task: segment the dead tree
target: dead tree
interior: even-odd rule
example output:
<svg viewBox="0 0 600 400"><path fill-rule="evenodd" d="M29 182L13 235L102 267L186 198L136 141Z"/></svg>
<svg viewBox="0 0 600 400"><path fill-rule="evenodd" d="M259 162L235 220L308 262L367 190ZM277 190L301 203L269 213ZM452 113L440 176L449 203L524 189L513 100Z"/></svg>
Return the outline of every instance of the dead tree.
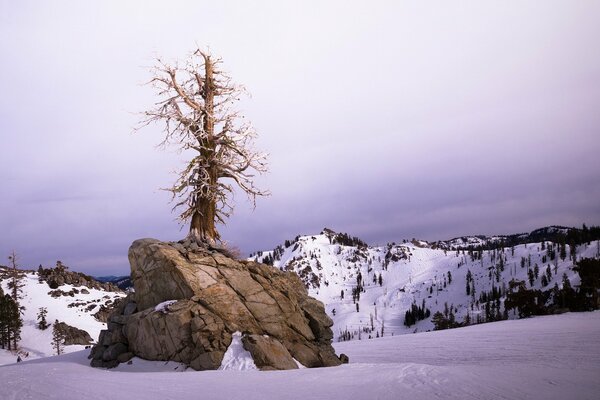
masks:
<svg viewBox="0 0 600 400"><path fill-rule="evenodd" d="M214 243L220 239L215 223L224 223L234 210L230 199L236 185L246 194L255 206L256 197L269 194L253 185L253 172L263 173L267 171L266 155L255 150L252 145L257 134L250 124L243 121L243 115L231 108L245 91L243 87L233 83L228 75L219 68L221 60L212 56L207 52L196 49L183 66L170 65L159 59L152 71L153 77L149 83L156 89L159 100L152 109L145 111L140 128L156 122L164 124L165 138L161 145L177 145L181 151L191 151L193 156L180 173L174 185L169 190L173 193L174 209L183 208L179 217L182 222L191 221L188 238L196 242Z"/></svg>
<svg viewBox="0 0 600 400"><path fill-rule="evenodd" d="M10 262L10 268L9 273L10 279L8 283L8 287L11 291L11 295L15 303L19 304L19 302L22 298L22 289L25 284L21 281L24 275L18 268L18 262L17 264L18 257L14 250L8 258Z"/></svg>

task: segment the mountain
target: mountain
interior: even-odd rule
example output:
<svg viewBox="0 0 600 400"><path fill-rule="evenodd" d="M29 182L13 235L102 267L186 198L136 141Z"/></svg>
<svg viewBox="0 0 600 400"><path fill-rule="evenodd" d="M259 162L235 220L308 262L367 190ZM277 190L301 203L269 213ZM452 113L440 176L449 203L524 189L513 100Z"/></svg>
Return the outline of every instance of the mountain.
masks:
<svg viewBox="0 0 600 400"><path fill-rule="evenodd" d="M322 301L334 323L333 329L337 340L344 340L393 335L433 330L436 325L432 320L437 313L438 328L516 318L530 314L563 311L567 305L559 302L558 294L580 285L580 276L574 268L574 259L600 258L600 242L597 228L579 229L553 226L536 230L531 233L490 237L484 236L461 237L446 241L430 242L415 239L398 244L392 242L382 246L369 246L358 238L326 228L319 235L299 236L278 246L274 250L259 252L250 256L251 260L267 263L299 275L312 296Z"/></svg>
<svg viewBox="0 0 600 400"><path fill-rule="evenodd" d="M584 225L581 229L554 225L537 229L528 233L524 233L507 235L499 235L490 237L483 235L460 237L445 241L432 242L431 247L436 248L457 250L455 249L491 249L501 247L512 247L520 244L533 243L547 241L558 243L580 243L587 242L591 240L600 239L600 227L594 227L589 228Z"/></svg>
<svg viewBox="0 0 600 400"><path fill-rule="evenodd" d="M111 283L124 291L131 289L133 286L129 275L121 276L110 276L96 277L94 278L100 282Z"/></svg>
<svg viewBox="0 0 600 400"><path fill-rule="evenodd" d="M56 320L65 323L72 327L83 330L89 334L93 340L97 339L101 330L106 328L106 317L114 303L126 294L111 284L99 282L84 274L67 270L67 268L60 263L56 268L41 268L36 271L20 271L22 285L20 304L24 308L22 316L23 326L21 331L20 354L23 359L32 359L54 355L55 351L52 347L52 326L44 330L38 329L37 324L38 320L37 316L41 307L45 307L47 311L46 321L52 325ZM0 285L5 293L9 293L10 271L6 268L0 268ZM6 350L0 349L0 365L14 362L17 355ZM83 349L85 345L67 345L64 352L71 352Z"/></svg>
<svg viewBox="0 0 600 400"><path fill-rule="evenodd" d="M557 298L568 294L566 286L580 287L580 293L590 285L590 275L584 272L585 259L599 259L600 240L566 228L552 240L530 234L520 234L513 237L527 242L506 246L506 236L472 236L441 242L414 240L371 247L357 237L327 229L317 235L296 237L271 251L256 253L252 258L298 273L311 294L325 302L327 311L335 321L336 351L348 355L351 363L340 367L257 373L241 371L245 354L243 348L234 349L237 363L222 365L224 369L235 367L233 371L192 372L179 363L150 361L134 358L109 372L89 367L88 351L81 345L67 345L66 354L52 357L52 329L38 330L36 314L40 307L48 308L48 323L58 320L87 331L94 339L106 325L99 319L125 294L108 283L102 284L86 275L69 271L63 266L24 272L21 305L25 306L20 355L30 354L17 364L15 354L0 349L0 399L27 398L102 399L108 396L116 400L134 397L187 399L196 397L200 390L207 399L243 397L247 399L289 398L293 399L322 398L332 399L369 398L394 399L404 395L413 399L446 398L564 398L595 399L600 388L600 311L517 319L526 308L510 309L507 314L509 320L432 332L436 315L463 322L468 314L472 322L504 316L505 304L516 300L512 294L534 294L548 312L562 311L552 305ZM7 293L10 271L0 267L0 286ZM555 234L553 227L543 234ZM405 326L408 311L410 325ZM596 276L598 264L594 262Z"/></svg>
<svg viewBox="0 0 600 400"><path fill-rule="evenodd" d="M256 253L251 258L298 274L312 295L325 303L327 312L334 322L333 331L337 341L426 331L435 329L434 317L438 311L448 321L440 321L447 326L455 326L464 322L474 323L502 319L518 319L525 307L507 309L506 304L510 305L511 283L522 283L534 302L548 307L530 310L525 313L561 312L567 309L568 304L554 304L558 297L565 297L564 288L566 282L575 289L581 284L581 278L572 259L600 258L600 245L597 228L579 229L553 226L523 234L492 236L469 236L434 242L415 240L372 247L357 237L327 229L317 235L301 236L286 241L273 250ZM24 271L21 305L24 309L21 347L32 359L55 354L51 346L52 329L41 331L36 326L39 307L48 308L48 323L58 320L85 331L96 340L113 303L126 294L114 285L130 288L129 277L102 277L97 280L59 264L54 268L41 268L36 271ZM0 267L0 286L8 293L8 269ZM0 349L0 364L14 361L16 355ZM84 347L80 345L69 345L65 351L70 352Z"/></svg>

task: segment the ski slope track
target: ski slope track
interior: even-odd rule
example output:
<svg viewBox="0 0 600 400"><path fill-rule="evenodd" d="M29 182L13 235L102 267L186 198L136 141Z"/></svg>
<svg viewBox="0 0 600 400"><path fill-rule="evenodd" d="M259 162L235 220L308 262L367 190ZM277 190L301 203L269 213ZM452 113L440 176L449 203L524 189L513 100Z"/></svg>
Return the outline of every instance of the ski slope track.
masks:
<svg viewBox="0 0 600 400"><path fill-rule="evenodd" d="M112 371L90 368L86 351L22 362L0 367L0 398L6 400L36 399L79 400L130 399L134 398L183 400L190 399L302 399L344 400L355 399L545 399L598 399L600 387L600 312L564 314L498 322L448 330L366 340L336 343L336 350L350 355L350 363L339 367L271 372L247 371L184 371L179 364L147 361L134 358L131 365L121 365Z"/></svg>

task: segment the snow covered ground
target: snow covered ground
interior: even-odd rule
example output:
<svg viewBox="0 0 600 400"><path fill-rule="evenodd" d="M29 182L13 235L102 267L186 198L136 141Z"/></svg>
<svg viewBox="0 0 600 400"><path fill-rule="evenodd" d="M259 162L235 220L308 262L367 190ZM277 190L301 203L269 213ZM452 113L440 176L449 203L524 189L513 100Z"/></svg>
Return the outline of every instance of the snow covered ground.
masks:
<svg viewBox="0 0 600 400"><path fill-rule="evenodd" d="M52 346L52 328L41 330L37 328L37 317L40 307L44 307L48 310L47 321L50 325L57 320L87 331L95 341L98 337L100 331L106 327L105 323L100 322L93 317L93 313L98 312L100 305L109 300L115 300L126 295L122 293L109 292L85 287L75 287L71 285L63 285L58 289L68 292L75 288L80 292L73 296L50 297L49 293L51 289L46 282L39 283L37 273L27 273L23 279L23 297L19 304L25 307L23 318L23 327L21 333L22 339L19 344L21 352L28 354L29 359L51 356L56 353ZM18 356L8 351L0 349L0 365L14 362ZM84 346L76 345L65 346L64 352L71 352L84 349ZM9 293L7 284L9 280L5 280L0 283L5 293ZM91 304L98 305L92 310L85 310ZM86 292L82 293L83 288Z"/></svg>
<svg viewBox="0 0 600 400"><path fill-rule="evenodd" d="M378 339L335 343L337 351L349 354L350 364L339 367L275 372L239 371L180 372L183 368L175 363L152 362L134 359L132 365L122 365L111 371L90 368L86 351L28 361L0 367L0 399L113 399L303 399L436 399L598 399L600 394L600 312L588 313L574 313L492 323L451 330L404 335Z"/></svg>

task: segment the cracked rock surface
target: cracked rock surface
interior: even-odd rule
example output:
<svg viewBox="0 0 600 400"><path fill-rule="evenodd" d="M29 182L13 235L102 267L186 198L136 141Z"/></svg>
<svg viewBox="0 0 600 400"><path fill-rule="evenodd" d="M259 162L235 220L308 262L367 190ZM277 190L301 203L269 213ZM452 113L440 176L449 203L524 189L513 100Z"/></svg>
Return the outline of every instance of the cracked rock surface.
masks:
<svg viewBox="0 0 600 400"><path fill-rule="evenodd" d="M251 354L259 369L268 370L297 368L296 360L307 367L335 366L341 363L332 346L331 320L326 314L322 303L310 297L297 275L262 264L231 259L216 250L178 243L167 243L152 239L142 239L134 242L129 250L131 276L135 291L124 300L110 317L107 330L101 333L98 343L90 354L93 366L112 367L134 355L149 360L169 360L181 362L197 370L218 369L235 331L243 332L243 345Z"/></svg>

